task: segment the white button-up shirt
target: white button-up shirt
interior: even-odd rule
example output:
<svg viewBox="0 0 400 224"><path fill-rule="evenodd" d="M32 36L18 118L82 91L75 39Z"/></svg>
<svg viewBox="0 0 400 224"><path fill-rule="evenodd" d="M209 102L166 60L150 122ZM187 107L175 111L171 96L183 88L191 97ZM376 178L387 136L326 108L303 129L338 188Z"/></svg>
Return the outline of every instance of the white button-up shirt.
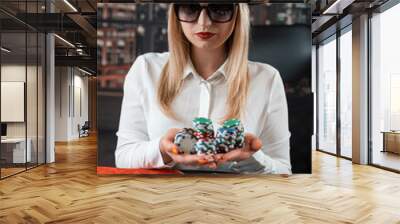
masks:
<svg viewBox="0 0 400 224"><path fill-rule="evenodd" d="M195 70L190 58L183 75L184 82L181 90L172 103L173 110L183 121L178 122L163 114L157 102L157 85L162 69L169 57L169 52L162 53L147 53L137 57L125 78L123 99L120 118L119 129L117 133L118 139L115 155L116 168L157 168L172 167L183 170L187 169L210 170L215 170L204 166L184 166L173 162L169 164L164 164L159 147L159 141L169 128L177 128L192 127L192 120L196 117L207 117L213 121L214 130L221 126L217 123L227 111L226 102L228 89L224 67L227 61L205 81ZM262 63L249 61L248 65L250 80L245 117L241 119L246 132L252 133L261 139L264 146L248 159L238 162L229 162L220 166L216 170L231 172L253 173L291 174L290 152L287 103L283 83L279 72L270 65Z"/></svg>

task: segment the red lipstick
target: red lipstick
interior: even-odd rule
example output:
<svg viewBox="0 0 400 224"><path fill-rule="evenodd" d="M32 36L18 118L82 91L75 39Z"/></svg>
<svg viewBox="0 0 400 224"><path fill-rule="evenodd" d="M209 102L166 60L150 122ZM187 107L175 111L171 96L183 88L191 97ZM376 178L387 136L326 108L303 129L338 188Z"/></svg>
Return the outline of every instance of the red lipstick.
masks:
<svg viewBox="0 0 400 224"><path fill-rule="evenodd" d="M202 39L208 39L215 35L214 33L206 32L199 32L195 34L200 37Z"/></svg>

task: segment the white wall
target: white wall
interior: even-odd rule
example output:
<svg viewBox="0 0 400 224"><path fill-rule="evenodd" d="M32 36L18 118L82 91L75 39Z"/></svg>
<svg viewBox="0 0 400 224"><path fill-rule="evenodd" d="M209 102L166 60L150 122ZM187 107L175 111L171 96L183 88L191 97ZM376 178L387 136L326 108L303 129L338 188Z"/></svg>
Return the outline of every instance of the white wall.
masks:
<svg viewBox="0 0 400 224"><path fill-rule="evenodd" d="M83 125L85 121L88 121L88 80L87 76L80 76L83 74L79 72L78 75L76 74L77 70L75 70L74 81L73 85L74 87L74 97L73 95L74 101L74 106L72 116L73 114L72 125L72 135L74 136L78 136L78 130L77 128L78 124Z"/></svg>
<svg viewBox="0 0 400 224"><path fill-rule="evenodd" d="M20 112L26 113L26 120L21 122L6 122L7 126L7 138L24 138L26 134L29 141L32 159L31 161L36 162L37 158L39 163L44 163L45 138L44 140L45 131L44 128L45 124L44 115L44 79L43 81L44 76L41 66L33 66L29 65L27 66L19 64L3 64L1 67L1 82L24 82L26 86L26 108L24 101ZM2 107L1 110L11 112L12 108L6 107ZM2 98L7 96L2 95Z"/></svg>
<svg viewBox="0 0 400 224"><path fill-rule="evenodd" d="M68 94L69 78L68 73L69 69L66 67L56 67L55 70L55 141L64 141L68 140L68 102L69 98Z"/></svg>
<svg viewBox="0 0 400 224"><path fill-rule="evenodd" d="M36 110L37 105L36 85L36 80L31 77L32 73L36 75L36 66L29 66L25 67L25 65L10 64L1 66L1 81L5 82L10 81L26 82L26 70L28 73L27 102L27 107L28 133L28 138L31 133L36 133L36 123L37 117L36 113L31 112ZM7 122L7 137L25 137L25 122ZM7 110L7 108L2 108L2 110Z"/></svg>
<svg viewBox="0 0 400 224"><path fill-rule="evenodd" d="M24 64L24 66L15 64L17 65L2 65L1 68L1 80L4 81L18 81L25 82L26 68ZM25 123L23 122L10 122L12 123L7 123L7 137L25 137ZM2 108L0 109L4 110L7 108Z"/></svg>
<svg viewBox="0 0 400 224"><path fill-rule="evenodd" d="M19 64L11 65L10 64L6 65L3 64L1 67L1 81L4 82L22 82L26 83L25 77L26 75L26 69L25 65L17 65ZM8 126L8 130L9 134L7 135L12 136L21 137L25 136L25 130L24 126L24 122L22 121L20 122L7 122ZM3 115L6 111L9 113L10 108L1 108ZM25 112L24 109L24 105L21 109L23 114ZM32 69L32 67L28 67L28 71ZM2 96L2 98L9 98L6 96ZM17 112L20 113L21 111ZM3 103L2 104L4 107Z"/></svg>
<svg viewBox="0 0 400 224"><path fill-rule="evenodd" d="M88 119L88 78L81 72L75 68L71 67L56 67L55 100L55 141L67 141L79 138L78 137L78 124L83 125Z"/></svg>
<svg viewBox="0 0 400 224"><path fill-rule="evenodd" d="M25 122L24 116L25 88L25 82L7 82L1 81L1 108L5 108L1 110L1 122Z"/></svg>

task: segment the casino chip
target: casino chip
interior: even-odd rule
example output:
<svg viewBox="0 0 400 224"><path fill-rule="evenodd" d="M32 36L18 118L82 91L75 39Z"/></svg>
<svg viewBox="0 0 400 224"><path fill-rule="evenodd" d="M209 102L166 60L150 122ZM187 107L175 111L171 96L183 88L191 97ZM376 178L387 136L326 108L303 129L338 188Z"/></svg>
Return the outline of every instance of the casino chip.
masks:
<svg viewBox="0 0 400 224"><path fill-rule="evenodd" d="M195 154L196 152L194 147L196 143L197 140L195 136L194 135L194 130L190 128L183 128L181 131L177 132L176 136L175 134L174 144L175 144L178 146L179 150L179 154L185 153L190 154Z"/></svg>

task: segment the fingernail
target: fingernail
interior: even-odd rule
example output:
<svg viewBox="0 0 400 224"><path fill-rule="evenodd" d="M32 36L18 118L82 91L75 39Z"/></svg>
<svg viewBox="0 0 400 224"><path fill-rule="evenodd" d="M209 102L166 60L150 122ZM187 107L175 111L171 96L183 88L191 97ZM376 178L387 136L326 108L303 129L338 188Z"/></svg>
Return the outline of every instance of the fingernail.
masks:
<svg viewBox="0 0 400 224"><path fill-rule="evenodd" d="M172 151L172 153L177 154L175 155L179 154L179 152L176 146L173 146Z"/></svg>
<svg viewBox="0 0 400 224"><path fill-rule="evenodd" d="M200 159L199 158L198 163L203 164L209 163L208 162L208 160L204 159Z"/></svg>

